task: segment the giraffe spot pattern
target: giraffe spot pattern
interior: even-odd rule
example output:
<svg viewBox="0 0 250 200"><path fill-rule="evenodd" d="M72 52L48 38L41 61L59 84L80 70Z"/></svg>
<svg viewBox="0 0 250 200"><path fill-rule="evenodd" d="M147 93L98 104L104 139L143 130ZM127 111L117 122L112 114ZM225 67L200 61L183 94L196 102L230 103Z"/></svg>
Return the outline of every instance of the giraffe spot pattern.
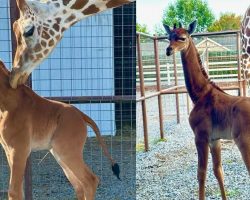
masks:
<svg viewBox="0 0 250 200"><path fill-rule="evenodd" d="M45 56L46 55L49 53L49 50L47 49L43 52Z"/></svg>
<svg viewBox="0 0 250 200"><path fill-rule="evenodd" d="M53 30L49 30L49 34L52 36L54 36L55 32Z"/></svg>
<svg viewBox="0 0 250 200"><path fill-rule="evenodd" d="M65 6L69 5L67 4L72 0L63 0L63 5Z"/></svg>
<svg viewBox="0 0 250 200"><path fill-rule="evenodd" d="M49 34L45 31L43 31L42 34L42 38L46 39L47 41L50 37Z"/></svg>
<svg viewBox="0 0 250 200"><path fill-rule="evenodd" d="M242 56L242 59L247 59L248 57L248 56L245 52Z"/></svg>
<svg viewBox="0 0 250 200"><path fill-rule="evenodd" d="M250 56L250 46L248 46L247 48L247 52Z"/></svg>
<svg viewBox="0 0 250 200"><path fill-rule="evenodd" d="M250 37L250 28L247 27L245 34L247 37Z"/></svg>
<svg viewBox="0 0 250 200"><path fill-rule="evenodd" d="M48 44L49 44L50 47L54 45L54 41L55 40L51 39Z"/></svg>
<svg viewBox="0 0 250 200"><path fill-rule="evenodd" d="M111 0L106 4L107 8L112 8L117 7L122 4L128 3L131 1L125 0Z"/></svg>
<svg viewBox="0 0 250 200"><path fill-rule="evenodd" d="M41 50L42 48L40 44L39 43L35 45L34 50L36 52L42 51Z"/></svg>
<svg viewBox="0 0 250 200"><path fill-rule="evenodd" d="M96 5L93 4L89 6L89 7L82 11L82 12L84 15L88 15L96 13L100 10L97 6L96 8Z"/></svg>
<svg viewBox="0 0 250 200"><path fill-rule="evenodd" d="M57 24L60 24L61 20L61 18L57 18L55 19Z"/></svg>
<svg viewBox="0 0 250 200"><path fill-rule="evenodd" d="M249 20L249 18L247 18L244 24L244 27L247 27Z"/></svg>
<svg viewBox="0 0 250 200"><path fill-rule="evenodd" d="M60 30L60 26L56 23L53 25L53 29L57 32Z"/></svg>
<svg viewBox="0 0 250 200"><path fill-rule="evenodd" d="M38 60L43 57L43 54L41 53L37 54L36 55L36 59Z"/></svg>
<svg viewBox="0 0 250 200"><path fill-rule="evenodd" d="M60 6L60 4L59 3L55 3L55 7L59 8Z"/></svg>
<svg viewBox="0 0 250 200"><path fill-rule="evenodd" d="M76 17L74 14L71 14L66 20L65 18L65 23L67 23L72 21L77 18Z"/></svg>
<svg viewBox="0 0 250 200"><path fill-rule="evenodd" d="M90 1L88 0L76 0L75 2L71 7L71 9L75 9L79 10L83 8L84 8L84 6Z"/></svg>
<svg viewBox="0 0 250 200"><path fill-rule="evenodd" d="M57 39L55 40L58 40L62 37L59 35L58 34L55 38Z"/></svg>
<svg viewBox="0 0 250 200"><path fill-rule="evenodd" d="M45 47L47 46L47 43L43 40L42 39L41 44L44 48Z"/></svg>

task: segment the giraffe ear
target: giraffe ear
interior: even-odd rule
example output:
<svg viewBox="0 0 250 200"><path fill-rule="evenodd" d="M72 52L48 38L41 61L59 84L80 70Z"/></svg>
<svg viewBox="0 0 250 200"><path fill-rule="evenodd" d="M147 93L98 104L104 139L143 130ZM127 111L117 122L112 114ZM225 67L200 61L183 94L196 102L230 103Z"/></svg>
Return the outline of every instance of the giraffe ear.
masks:
<svg viewBox="0 0 250 200"><path fill-rule="evenodd" d="M194 20L193 22L189 24L188 30L187 30L190 35L193 34L197 26L197 20Z"/></svg>
<svg viewBox="0 0 250 200"><path fill-rule="evenodd" d="M171 30L169 26L163 23L163 27L164 27L168 35L172 34L171 33Z"/></svg>

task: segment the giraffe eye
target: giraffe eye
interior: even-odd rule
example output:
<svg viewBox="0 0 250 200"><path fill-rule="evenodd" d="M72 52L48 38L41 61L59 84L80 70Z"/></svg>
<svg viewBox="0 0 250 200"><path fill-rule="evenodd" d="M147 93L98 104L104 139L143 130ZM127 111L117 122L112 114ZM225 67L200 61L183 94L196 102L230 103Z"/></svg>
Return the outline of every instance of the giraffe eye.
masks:
<svg viewBox="0 0 250 200"><path fill-rule="evenodd" d="M178 38L177 40L183 42L187 39L183 37L182 38Z"/></svg>
<svg viewBox="0 0 250 200"><path fill-rule="evenodd" d="M34 32L35 28L35 26L32 26L31 28L23 33L23 36L27 38L28 37L32 36Z"/></svg>

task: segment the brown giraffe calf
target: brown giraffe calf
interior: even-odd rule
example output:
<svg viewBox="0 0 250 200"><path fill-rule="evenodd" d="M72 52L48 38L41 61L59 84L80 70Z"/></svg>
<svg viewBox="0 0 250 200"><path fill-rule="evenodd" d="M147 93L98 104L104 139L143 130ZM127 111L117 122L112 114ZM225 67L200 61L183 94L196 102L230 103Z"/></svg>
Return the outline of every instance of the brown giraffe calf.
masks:
<svg viewBox="0 0 250 200"><path fill-rule="evenodd" d="M0 141L5 151L10 169L9 191L8 192L9 200L22 200L22 184L26 161L31 151L42 150L48 149L53 155L62 168L65 174L73 186L77 195L78 200L93 200L98 184L98 179L89 169L82 159L82 155L83 147L85 143L87 135L87 125L91 127L95 132L98 140L105 154L112 163L112 169L119 179L119 167L111 157L104 142L100 136L100 132L95 122L90 118L71 105L45 99L37 95L29 88L23 85L15 89L11 88L9 82L9 72L0 60Z"/></svg>
<svg viewBox="0 0 250 200"><path fill-rule="evenodd" d="M202 65L199 55L190 35L193 33L196 27L196 20L189 25L188 31L182 27L171 30L168 25L164 25L169 37L170 44L165 53L169 56L175 52L180 50L186 86L188 92L194 104L194 107L189 117L189 123L195 135L195 142L198 154L198 171L199 193L199 200L205 200L205 186L209 147L212 156L214 173L218 181L220 187L222 198L223 200L227 200L224 185L224 180L221 159L221 144L220 139L233 139L238 147L250 175L250 98L233 96L226 93L217 86L211 81L210 81L206 72Z"/></svg>

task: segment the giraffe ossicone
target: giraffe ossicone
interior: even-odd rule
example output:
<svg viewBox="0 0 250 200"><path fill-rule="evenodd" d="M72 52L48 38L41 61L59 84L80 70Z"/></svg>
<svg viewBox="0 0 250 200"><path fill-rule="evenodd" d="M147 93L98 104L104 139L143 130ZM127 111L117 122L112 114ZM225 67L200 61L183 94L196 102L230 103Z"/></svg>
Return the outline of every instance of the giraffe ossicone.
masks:
<svg viewBox="0 0 250 200"><path fill-rule="evenodd" d="M15 32L17 43L17 47L10 78L10 83L12 88L16 88L17 86L25 83L30 73L51 53L63 36L64 31L77 22L85 18L109 9L121 6L136 0L25 0L17 0L17 4L20 12L20 17L13 25L13 31Z"/></svg>

